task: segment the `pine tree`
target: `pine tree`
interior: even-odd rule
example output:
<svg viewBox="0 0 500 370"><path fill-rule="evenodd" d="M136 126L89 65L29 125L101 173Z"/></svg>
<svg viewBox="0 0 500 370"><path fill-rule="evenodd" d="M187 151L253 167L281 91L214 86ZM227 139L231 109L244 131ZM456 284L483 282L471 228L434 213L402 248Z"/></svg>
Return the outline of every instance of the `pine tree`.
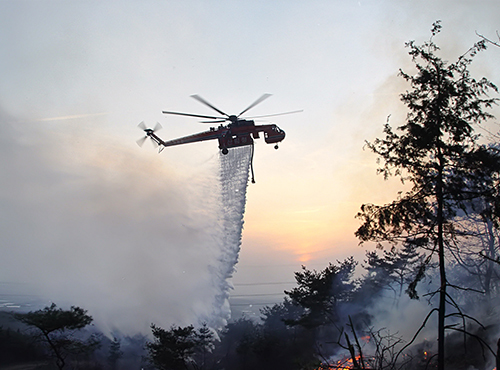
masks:
<svg viewBox="0 0 500 370"><path fill-rule="evenodd" d="M446 325L445 319L461 313L460 309L453 301L446 289L450 286L446 274L446 251L453 245L459 244L459 235L455 232L454 221L459 213L468 211L472 202L477 199L485 200L493 219L498 219L499 213L497 191L500 158L498 152L480 143L475 127L493 116L485 111L498 101L487 95L490 90L497 91L497 87L485 78L478 80L471 77L468 67L477 53L486 48L484 41L478 42L454 63L449 64L435 54L439 49L432 39L441 30L440 22L433 24L431 39L420 46L412 41L406 44L416 68L415 75L400 71L400 75L411 85L411 89L400 96L409 111L405 123L395 131L387 122L384 129L385 138L368 143L368 147L378 155L383 164L379 171L384 177L399 176L403 182L411 184L411 190L400 194L394 202L384 205L364 204L358 216L363 222L356 233L361 242L372 241L379 243L404 243L427 253L407 291L412 298L418 297L416 287L432 263L437 263L440 279L439 289L435 293L438 297L438 305L429 314L438 313L438 370L444 370L445 329L459 329ZM454 311L447 315L446 305L454 306Z"/></svg>
<svg viewBox="0 0 500 370"><path fill-rule="evenodd" d="M96 336L91 336L85 341L75 337L73 333L84 328L92 322L93 318L82 308L73 306L68 310L63 310L53 303L43 309L26 313L21 313L15 314L15 318L32 328L38 332L43 343L45 343L55 358L57 367L61 370L65 367L67 357L72 354L77 354L85 352L91 352L97 348L100 343Z"/></svg>

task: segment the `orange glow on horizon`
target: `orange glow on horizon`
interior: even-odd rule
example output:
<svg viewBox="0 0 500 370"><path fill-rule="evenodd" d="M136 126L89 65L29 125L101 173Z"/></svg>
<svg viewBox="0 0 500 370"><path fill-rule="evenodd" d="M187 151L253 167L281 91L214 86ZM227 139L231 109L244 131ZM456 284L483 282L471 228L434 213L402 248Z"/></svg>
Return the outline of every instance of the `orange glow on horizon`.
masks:
<svg viewBox="0 0 500 370"><path fill-rule="evenodd" d="M309 254L303 254L299 256L297 260L299 261L297 262L305 263L311 260L311 255Z"/></svg>
<svg viewBox="0 0 500 370"><path fill-rule="evenodd" d="M364 158L367 153L362 153L361 157L335 164L334 172L315 169L301 177L292 176L288 171L279 174L285 178L278 181L273 181L273 176L264 177L259 186L249 187L243 235L243 239L259 239L270 248L290 253L296 262L304 263L320 259L327 259L333 261L338 258L342 259L350 255L362 258L364 251L359 246L359 241L354 235L361 222L355 217L363 203L383 204L392 201L401 187L400 180L384 181L383 177L376 174L376 156L368 155L368 161ZM354 183L345 181L352 175L358 180ZM291 186L283 186L284 182Z"/></svg>

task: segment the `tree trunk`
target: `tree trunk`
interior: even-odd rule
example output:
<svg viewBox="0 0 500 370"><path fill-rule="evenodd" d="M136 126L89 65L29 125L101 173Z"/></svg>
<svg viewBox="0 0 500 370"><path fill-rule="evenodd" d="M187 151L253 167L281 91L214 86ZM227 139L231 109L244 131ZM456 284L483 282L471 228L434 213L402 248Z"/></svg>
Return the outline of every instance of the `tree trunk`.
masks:
<svg viewBox="0 0 500 370"><path fill-rule="evenodd" d="M65 361L64 358L57 347L51 339L51 338L48 332L43 331L43 335L45 336L46 340L53 351L55 355L56 359L56 364L59 370L63 369L65 365Z"/></svg>
<svg viewBox="0 0 500 370"><path fill-rule="evenodd" d="M497 343L497 347L496 364L496 370L500 370L500 337Z"/></svg>
<svg viewBox="0 0 500 370"><path fill-rule="evenodd" d="M486 252L488 258L490 259L486 261L486 266L487 266L485 275L485 279L484 284L485 294L489 303L490 303L491 291L491 284L493 272L494 265L493 261L495 257L495 237L493 229L493 222L488 217L485 221L487 228L487 236L488 248Z"/></svg>
<svg viewBox="0 0 500 370"><path fill-rule="evenodd" d="M444 370L445 354L445 319L446 297L446 286L447 286L445 265L444 246L444 236L443 225L444 221L443 212L443 205L444 201L443 196L443 166L441 153L439 153L439 164L437 182L436 186L437 214L438 233L437 237L439 265L440 279L439 302L438 315L438 370Z"/></svg>

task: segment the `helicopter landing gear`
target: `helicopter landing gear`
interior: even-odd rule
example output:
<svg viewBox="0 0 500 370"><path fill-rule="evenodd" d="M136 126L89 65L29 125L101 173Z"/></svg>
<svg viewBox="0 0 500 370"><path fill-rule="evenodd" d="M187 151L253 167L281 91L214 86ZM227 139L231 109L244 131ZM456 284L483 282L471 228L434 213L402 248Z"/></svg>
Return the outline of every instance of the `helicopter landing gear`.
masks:
<svg viewBox="0 0 500 370"><path fill-rule="evenodd" d="M276 150L280 148L279 147L277 144L274 146L274 150L275 148Z"/></svg>
<svg viewBox="0 0 500 370"><path fill-rule="evenodd" d="M227 155L228 153L228 149L226 148L224 148L221 150L223 155Z"/></svg>

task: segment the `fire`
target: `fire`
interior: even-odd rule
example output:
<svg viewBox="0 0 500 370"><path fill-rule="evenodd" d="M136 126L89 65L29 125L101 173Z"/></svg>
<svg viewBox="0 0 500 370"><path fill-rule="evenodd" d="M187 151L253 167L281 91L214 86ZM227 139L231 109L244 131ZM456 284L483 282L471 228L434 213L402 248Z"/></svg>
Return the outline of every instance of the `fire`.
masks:
<svg viewBox="0 0 500 370"><path fill-rule="evenodd" d="M362 336L360 339L366 343L370 343L369 342L371 338L369 335L365 335L367 336Z"/></svg>
<svg viewBox="0 0 500 370"><path fill-rule="evenodd" d="M346 357L341 360L338 360L336 364L325 364L314 370L351 370L355 369L354 364L352 358L348 358ZM355 358L358 365L356 368L359 368L359 364L361 357L359 355ZM369 369L369 366L364 368Z"/></svg>

